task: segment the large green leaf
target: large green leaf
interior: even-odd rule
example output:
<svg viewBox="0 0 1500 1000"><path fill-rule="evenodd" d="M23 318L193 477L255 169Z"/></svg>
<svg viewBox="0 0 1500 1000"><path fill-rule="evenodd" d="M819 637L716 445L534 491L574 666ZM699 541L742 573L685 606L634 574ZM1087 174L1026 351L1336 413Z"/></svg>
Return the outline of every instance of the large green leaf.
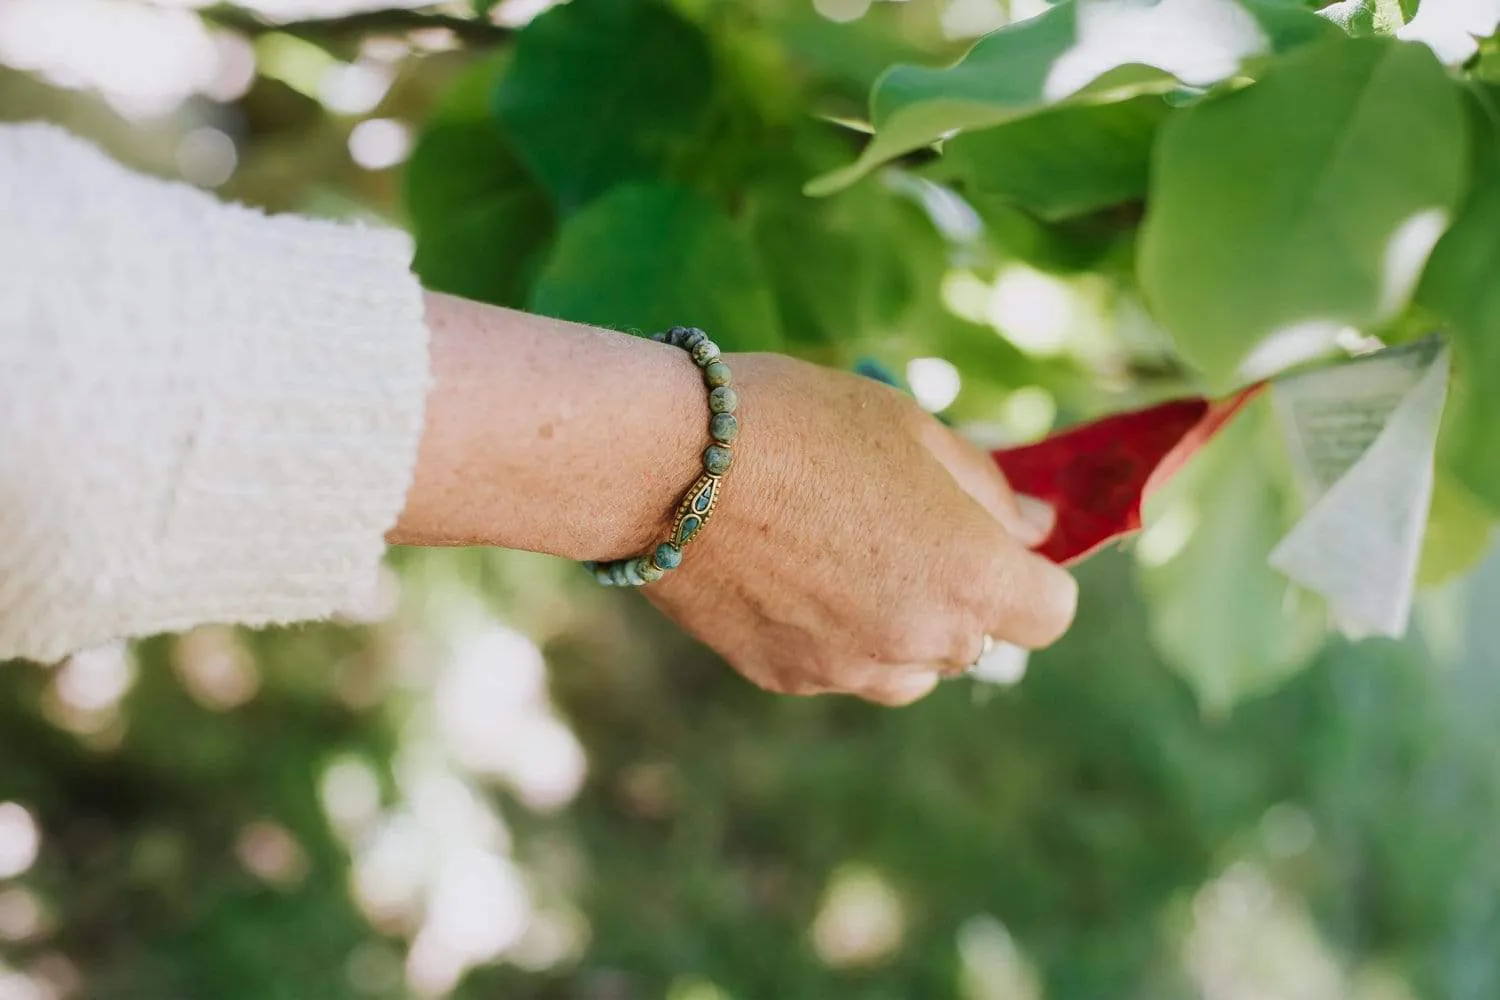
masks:
<svg viewBox="0 0 1500 1000"><path fill-rule="evenodd" d="M1158 530L1192 529L1186 543L1162 563L1142 567L1141 575L1152 618L1153 637L1165 658L1182 674L1208 712L1222 713L1244 698L1268 690L1307 664L1322 644L1326 632L1324 612L1314 597L1297 591L1267 563L1269 553L1295 519L1297 506L1286 469L1276 470L1277 441L1264 398L1249 406L1148 505L1147 524Z"/></svg>
<svg viewBox="0 0 1500 1000"><path fill-rule="evenodd" d="M509 60L504 54L479 60L463 70L451 84L420 135L404 172L404 205L412 225L419 233L447 228L482 201L523 186L531 186L525 170L489 114L490 97Z"/></svg>
<svg viewBox="0 0 1500 1000"><path fill-rule="evenodd" d="M481 202L448 228L419 234L412 268L428 289L502 306L519 307L526 303L529 287L543 260L556 229L551 206L539 191L522 189Z"/></svg>
<svg viewBox="0 0 1500 1000"><path fill-rule="evenodd" d="M1500 395L1493 390L1500 381L1500 230L1500 142L1494 120L1472 104L1468 118L1474 135L1473 176L1470 193L1459 218L1434 250L1416 295L1420 304L1438 315L1447 327L1455 352L1454 374L1440 445L1440 462L1494 512L1500 512Z"/></svg>
<svg viewBox="0 0 1500 1000"><path fill-rule="evenodd" d="M867 258L880 249L876 242L853 235L838 214L787 199L768 198L756 205L751 216L750 234L771 286L788 340L813 348L832 364L840 360L827 355L842 344L853 346L865 331L862 306Z"/></svg>
<svg viewBox="0 0 1500 1000"><path fill-rule="evenodd" d="M415 147L405 173L405 203L417 243L413 269L429 289L500 305L517 306L525 303L528 287L554 234L556 221L546 193L534 182L488 112L488 97L503 66L503 59L489 59L476 64L457 81Z"/></svg>
<svg viewBox="0 0 1500 1000"><path fill-rule="evenodd" d="M667 7L651 0L575 0L547 11L524 28L515 42L511 66L495 92L494 110L523 157L564 213L574 211L619 181L663 177L674 156L704 155L691 144L703 121L714 87L713 63L707 39L698 28Z"/></svg>
<svg viewBox="0 0 1500 1000"><path fill-rule="evenodd" d="M880 78L871 95L871 117L876 135L855 163L809 184L809 193L824 195L854 182L875 167L902 154L933 143L956 130L973 130L1002 124L1065 102L1108 102L1147 92L1165 92L1186 84L1204 87L1234 75L1247 60L1340 32L1336 26L1308 11L1267 0L1165 0L1155 4L1121 3L1116 0L1064 0L1035 17L1009 25L981 39L956 66L939 69L898 64Z"/></svg>
<svg viewBox="0 0 1500 1000"><path fill-rule="evenodd" d="M760 265L745 233L715 206L680 188L632 183L611 191L565 223L550 260L534 287L531 305L536 312L617 329L660 330L677 324L703 327L728 351L776 349L782 342L775 306Z"/></svg>
<svg viewBox="0 0 1500 1000"><path fill-rule="evenodd" d="M1049 220L1071 217L1145 195L1152 144L1158 126L1172 109L1157 95L1146 95L1120 103L1065 106L989 129L961 134L944 145L943 171L960 182L966 195L999 198Z"/></svg>
<svg viewBox="0 0 1500 1000"><path fill-rule="evenodd" d="M1466 137L1459 91L1427 48L1385 39L1340 39L1293 52L1252 86L1174 114L1161 131L1141 244L1138 275L1149 302L1184 354L1221 386L1233 380L1243 358L1271 337L1279 347L1305 333L1326 334L1343 326L1366 328L1395 316L1407 303L1422 267L1464 192Z"/></svg>

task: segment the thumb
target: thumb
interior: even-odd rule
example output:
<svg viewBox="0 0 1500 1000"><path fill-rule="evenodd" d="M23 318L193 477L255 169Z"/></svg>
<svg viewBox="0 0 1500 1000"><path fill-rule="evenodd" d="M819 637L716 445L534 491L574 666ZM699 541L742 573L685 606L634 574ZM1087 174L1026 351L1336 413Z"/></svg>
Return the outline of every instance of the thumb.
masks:
<svg viewBox="0 0 1500 1000"><path fill-rule="evenodd" d="M966 493L982 506L1014 538L1029 548L1037 547L1050 535L1056 520L1056 513L1047 502L1028 496L1019 496L1012 491L996 463L987 453L940 423L933 419L924 432L923 443Z"/></svg>

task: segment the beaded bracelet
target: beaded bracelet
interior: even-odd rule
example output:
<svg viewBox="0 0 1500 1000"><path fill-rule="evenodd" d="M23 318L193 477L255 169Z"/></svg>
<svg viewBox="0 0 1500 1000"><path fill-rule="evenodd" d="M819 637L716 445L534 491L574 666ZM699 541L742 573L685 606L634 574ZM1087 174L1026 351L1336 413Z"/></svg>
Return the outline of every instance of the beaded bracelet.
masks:
<svg viewBox="0 0 1500 1000"><path fill-rule="evenodd" d="M605 562L588 562L584 564L601 584L608 586L639 586L657 581L681 563L684 548L708 522L717 503L721 480L733 462L732 445L740 431L736 412L738 402L729 367L722 359L720 349L698 328L674 327L665 332L654 334L651 339L685 349L701 369L709 390L710 432L713 442L703 453L704 472L687 492L678 506L668 538L647 555Z"/></svg>

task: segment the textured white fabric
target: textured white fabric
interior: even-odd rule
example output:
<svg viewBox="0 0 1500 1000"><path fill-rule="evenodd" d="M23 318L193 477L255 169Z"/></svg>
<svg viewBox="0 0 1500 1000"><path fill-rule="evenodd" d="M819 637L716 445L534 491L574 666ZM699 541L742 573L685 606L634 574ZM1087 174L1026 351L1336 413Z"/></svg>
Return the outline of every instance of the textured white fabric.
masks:
<svg viewBox="0 0 1500 1000"><path fill-rule="evenodd" d="M385 534L400 512L415 461L429 376L422 292L409 270L410 243L404 234L263 213L222 203L190 187L131 174L93 147L47 125L0 126L0 656L51 660L105 640L176 630L206 622L283 623L325 616L361 600L376 580Z"/></svg>

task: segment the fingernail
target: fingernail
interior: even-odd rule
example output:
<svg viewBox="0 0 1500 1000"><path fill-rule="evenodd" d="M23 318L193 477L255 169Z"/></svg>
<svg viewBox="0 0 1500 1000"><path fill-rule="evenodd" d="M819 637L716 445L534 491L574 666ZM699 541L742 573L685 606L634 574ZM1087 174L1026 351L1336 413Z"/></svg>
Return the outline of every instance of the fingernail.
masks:
<svg viewBox="0 0 1500 1000"><path fill-rule="evenodd" d="M1061 567L1048 574L1047 599L1051 617L1056 626L1054 639L1061 637L1071 625L1077 613L1079 594L1077 579Z"/></svg>
<svg viewBox="0 0 1500 1000"><path fill-rule="evenodd" d="M1032 538L1022 539L1029 545L1037 545L1044 541L1051 533L1056 522L1056 511L1050 504L1037 498L1025 495L1017 495L1016 500L1022 519L1034 533Z"/></svg>

